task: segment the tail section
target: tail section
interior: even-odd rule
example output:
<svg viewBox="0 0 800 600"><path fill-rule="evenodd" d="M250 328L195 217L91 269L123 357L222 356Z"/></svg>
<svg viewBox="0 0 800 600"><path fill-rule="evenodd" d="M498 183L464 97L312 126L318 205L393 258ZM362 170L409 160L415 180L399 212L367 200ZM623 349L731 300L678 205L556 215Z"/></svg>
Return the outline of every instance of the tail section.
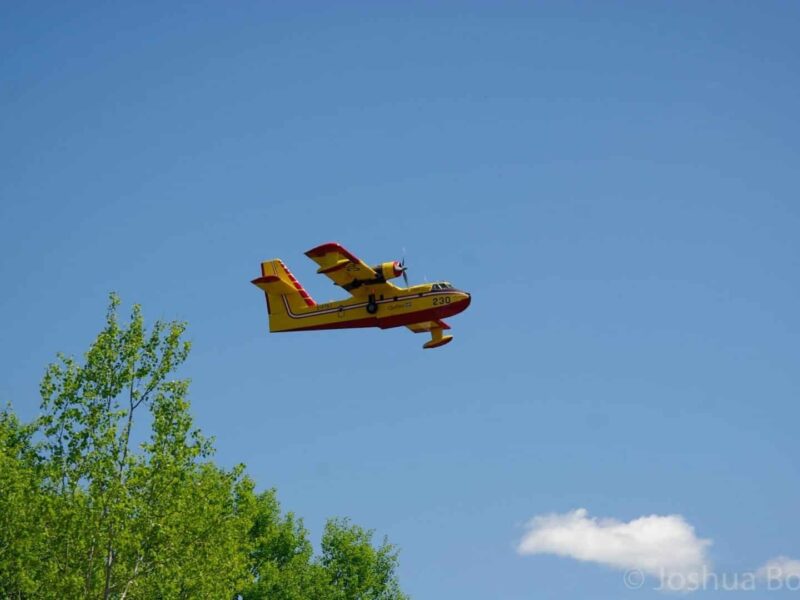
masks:
<svg viewBox="0 0 800 600"><path fill-rule="evenodd" d="M262 276L251 282L264 291L269 315L270 332L290 330L292 327L292 322L290 314L302 312L316 305L314 301L285 265L279 258L261 263Z"/></svg>

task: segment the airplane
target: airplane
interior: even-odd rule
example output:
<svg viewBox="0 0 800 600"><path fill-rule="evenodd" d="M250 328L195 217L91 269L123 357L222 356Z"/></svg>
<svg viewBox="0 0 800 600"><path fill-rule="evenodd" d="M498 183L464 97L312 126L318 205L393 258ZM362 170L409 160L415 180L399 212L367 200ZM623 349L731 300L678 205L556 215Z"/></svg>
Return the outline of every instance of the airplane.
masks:
<svg viewBox="0 0 800 600"><path fill-rule="evenodd" d="M326 275L336 284L351 294L349 299L320 304L315 302L280 259L261 262L261 276L251 282L265 292L270 332L302 331L346 328L379 327L383 329L404 326L415 333L430 332L432 338L422 346L426 349L437 348L452 341L452 336L443 333L451 328L443 319L462 312L470 305L471 295L454 287L446 281L409 286L404 262L390 261L371 267L337 243L330 242L320 245L306 252L307 256L319 265L317 273ZM407 287L399 287L388 281L402 275Z"/></svg>

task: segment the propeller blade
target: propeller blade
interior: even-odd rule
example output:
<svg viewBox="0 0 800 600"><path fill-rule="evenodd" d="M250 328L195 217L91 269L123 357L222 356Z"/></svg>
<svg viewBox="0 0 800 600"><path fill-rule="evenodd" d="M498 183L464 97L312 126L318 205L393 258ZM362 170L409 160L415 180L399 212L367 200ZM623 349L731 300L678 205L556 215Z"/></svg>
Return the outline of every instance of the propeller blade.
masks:
<svg viewBox="0 0 800 600"><path fill-rule="evenodd" d="M409 287L407 272L407 267L405 266L406 260L406 249L407 248L403 247L402 252L402 257L399 263L400 268L402 272L403 277L406 287Z"/></svg>

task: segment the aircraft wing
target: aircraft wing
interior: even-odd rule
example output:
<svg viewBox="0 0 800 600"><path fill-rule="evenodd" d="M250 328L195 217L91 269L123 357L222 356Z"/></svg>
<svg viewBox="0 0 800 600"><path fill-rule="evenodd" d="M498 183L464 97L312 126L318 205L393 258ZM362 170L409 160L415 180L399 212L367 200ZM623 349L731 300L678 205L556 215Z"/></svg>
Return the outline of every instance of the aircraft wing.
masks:
<svg viewBox="0 0 800 600"><path fill-rule="evenodd" d="M309 250L305 254L319 265L318 273L326 275L337 285L344 289L354 296L359 297L371 294L394 294L398 288L385 280L381 274L337 243L326 243Z"/></svg>

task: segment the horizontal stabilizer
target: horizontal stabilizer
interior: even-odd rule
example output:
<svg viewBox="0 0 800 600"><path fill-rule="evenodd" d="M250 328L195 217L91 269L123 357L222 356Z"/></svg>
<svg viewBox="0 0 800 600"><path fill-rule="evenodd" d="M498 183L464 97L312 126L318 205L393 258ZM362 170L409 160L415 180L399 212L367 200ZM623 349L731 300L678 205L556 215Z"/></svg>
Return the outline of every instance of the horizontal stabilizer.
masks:
<svg viewBox="0 0 800 600"><path fill-rule="evenodd" d="M268 294L297 294L295 287L275 275L266 275L253 280L252 283Z"/></svg>

